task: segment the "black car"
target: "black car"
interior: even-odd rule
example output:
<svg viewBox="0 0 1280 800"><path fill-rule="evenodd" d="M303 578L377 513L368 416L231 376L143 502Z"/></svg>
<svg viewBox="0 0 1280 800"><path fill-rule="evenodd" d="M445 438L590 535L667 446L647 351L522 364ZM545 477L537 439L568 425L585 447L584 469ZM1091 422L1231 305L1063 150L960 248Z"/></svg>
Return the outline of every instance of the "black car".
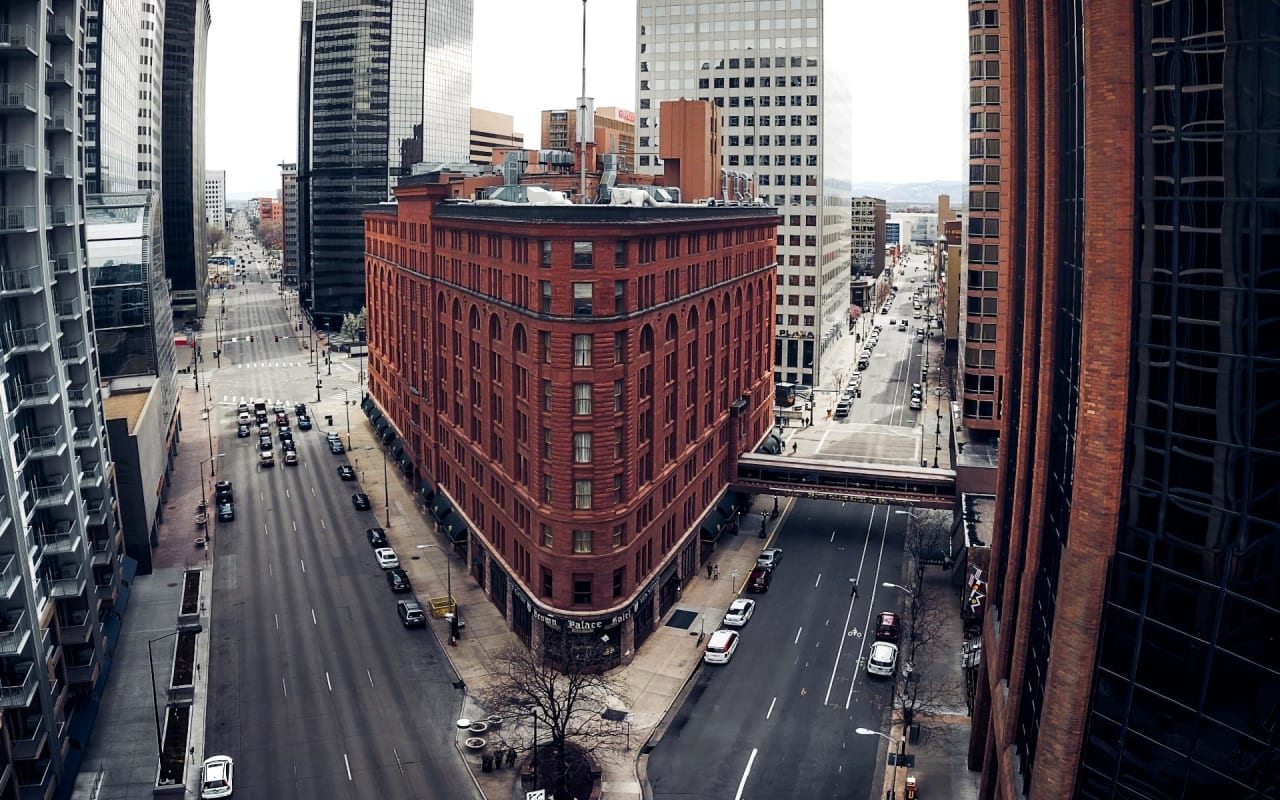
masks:
<svg viewBox="0 0 1280 800"><path fill-rule="evenodd" d="M389 546L386 534L384 529L380 527L375 527L367 529L366 533L370 546L376 548Z"/></svg>
<svg viewBox="0 0 1280 800"><path fill-rule="evenodd" d="M292 443L293 439L291 432L288 428L281 428L278 435L281 443Z"/></svg>
<svg viewBox="0 0 1280 800"><path fill-rule="evenodd" d="M366 493L356 493L352 495L353 506L354 506L356 510L369 510L371 507L371 503Z"/></svg>
<svg viewBox="0 0 1280 800"><path fill-rule="evenodd" d="M259 446L261 451L269 451L273 449L272 440L268 437L261 437L259 441Z"/></svg>
<svg viewBox="0 0 1280 800"><path fill-rule="evenodd" d="M342 465L337 468L338 476L344 481L355 480L356 476L354 469L349 465Z"/></svg>
<svg viewBox="0 0 1280 800"><path fill-rule="evenodd" d="M406 572L400 568L394 568L384 571L387 581L392 591L396 593L402 593L410 591L411 587Z"/></svg>
<svg viewBox="0 0 1280 800"><path fill-rule="evenodd" d="M218 510L218 521L233 521L235 517L234 506L230 501L219 505Z"/></svg>
<svg viewBox="0 0 1280 800"><path fill-rule="evenodd" d="M251 435L251 431L248 425L244 424L239 424L237 430L237 436L240 438L246 438Z"/></svg>
<svg viewBox="0 0 1280 800"><path fill-rule="evenodd" d="M307 408L305 403L297 403L294 408L296 416L301 417L307 416Z"/></svg>
<svg viewBox="0 0 1280 800"><path fill-rule="evenodd" d="M218 481L215 485L215 500L217 503L230 502L234 501L233 492L233 486L231 481Z"/></svg>

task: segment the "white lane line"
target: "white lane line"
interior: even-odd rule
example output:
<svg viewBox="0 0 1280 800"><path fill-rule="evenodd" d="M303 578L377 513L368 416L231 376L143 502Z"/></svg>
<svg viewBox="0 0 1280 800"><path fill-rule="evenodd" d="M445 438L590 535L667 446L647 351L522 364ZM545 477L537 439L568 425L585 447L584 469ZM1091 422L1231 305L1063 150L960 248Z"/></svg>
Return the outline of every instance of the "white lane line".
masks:
<svg viewBox="0 0 1280 800"><path fill-rule="evenodd" d="M297 528L296 521L291 522L293 530L296 534Z"/></svg>
<svg viewBox="0 0 1280 800"><path fill-rule="evenodd" d="M286 679L282 677L281 681L284 696L287 700L288 696L287 683Z"/></svg>
<svg viewBox="0 0 1280 800"><path fill-rule="evenodd" d="M822 577L821 573L819 573L815 581L814 586L815 590L820 584L820 582Z"/></svg>
<svg viewBox="0 0 1280 800"><path fill-rule="evenodd" d="M268 526L264 524L264 536L269 536L270 534L270 530Z"/></svg>
<svg viewBox="0 0 1280 800"><path fill-rule="evenodd" d="M393 747L393 754L396 760L397 765L400 772L404 775L404 766L397 749Z"/></svg>
<svg viewBox="0 0 1280 800"><path fill-rule="evenodd" d="M287 487L286 490L286 498L291 498L290 490Z"/></svg>
<svg viewBox="0 0 1280 800"><path fill-rule="evenodd" d="M330 674L327 670L325 673L326 683L329 691L332 693L333 689L332 690L332 685L330 677Z"/></svg>
<svg viewBox="0 0 1280 800"><path fill-rule="evenodd" d="M746 782L752 767L755 758L757 754L757 749L753 748L751 752L746 766L735 795L735 800L741 800L745 787Z"/></svg>
<svg viewBox="0 0 1280 800"><path fill-rule="evenodd" d="M301 569L302 567L302 571L305 575L306 572L305 561L301 559L300 558Z"/></svg>
<svg viewBox="0 0 1280 800"><path fill-rule="evenodd" d="M280 628L278 613L273 615L276 629L279 630Z"/></svg>
<svg viewBox="0 0 1280 800"><path fill-rule="evenodd" d="M803 630L803 625L797 631L793 644L798 644L799 639Z"/></svg>
<svg viewBox="0 0 1280 800"><path fill-rule="evenodd" d="M273 577L273 566L270 562L268 565L268 573L269 577Z"/></svg>
<svg viewBox="0 0 1280 800"><path fill-rule="evenodd" d="M829 539L829 543L834 542L837 532L836 530L833 530Z"/></svg>
<svg viewBox="0 0 1280 800"><path fill-rule="evenodd" d="M317 618L313 607L311 610L311 614L313 621L313 625L317 625L318 626Z"/></svg>
<svg viewBox="0 0 1280 800"><path fill-rule="evenodd" d="M315 487L312 487L311 490L313 497L317 497L317 495Z"/></svg>
<svg viewBox="0 0 1280 800"><path fill-rule="evenodd" d="M323 517L320 521L320 524L322 528L323 529L327 528L326 527Z"/></svg>
<svg viewBox="0 0 1280 800"><path fill-rule="evenodd" d="M766 714L766 719L771 719L772 712L776 705L776 699L778 698L774 697L770 704Z"/></svg>
<svg viewBox="0 0 1280 800"><path fill-rule="evenodd" d="M344 763L346 770L349 782L353 781L349 763L348 757L346 753L344 753Z"/></svg>
<svg viewBox="0 0 1280 800"><path fill-rule="evenodd" d="M366 669L366 673L368 678L368 680L372 688L374 685L374 681L371 674L370 670Z"/></svg>

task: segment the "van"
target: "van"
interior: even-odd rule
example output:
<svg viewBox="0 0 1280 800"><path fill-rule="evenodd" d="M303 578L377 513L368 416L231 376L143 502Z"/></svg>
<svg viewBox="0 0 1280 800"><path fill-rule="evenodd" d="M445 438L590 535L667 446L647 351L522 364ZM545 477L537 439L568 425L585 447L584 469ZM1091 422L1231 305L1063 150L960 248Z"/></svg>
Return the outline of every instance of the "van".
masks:
<svg viewBox="0 0 1280 800"><path fill-rule="evenodd" d="M416 627L425 626L426 622L425 614L422 607L418 602L409 600L401 600L397 602L397 610L403 625L406 627Z"/></svg>

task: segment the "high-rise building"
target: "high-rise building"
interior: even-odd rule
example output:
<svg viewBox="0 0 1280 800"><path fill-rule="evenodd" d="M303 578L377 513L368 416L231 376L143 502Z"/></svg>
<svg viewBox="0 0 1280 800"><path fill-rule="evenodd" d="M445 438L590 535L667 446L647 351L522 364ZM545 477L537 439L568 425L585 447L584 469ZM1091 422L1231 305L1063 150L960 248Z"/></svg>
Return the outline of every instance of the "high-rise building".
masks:
<svg viewBox="0 0 1280 800"><path fill-rule="evenodd" d="M205 200L204 205L207 224L214 228L225 230L227 226L226 211L226 173L222 170L205 170Z"/></svg>
<svg viewBox="0 0 1280 800"><path fill-rule="evenodd" d="M180 317L187 321L203 316L208 296L206 258L205 166L204 159L205 120L204 103L206 44L211 18L209 0L165 0L162 75L162 192L166 274L170 281L175 318Z"/></svg>
<svg viewBox="0 0 1280 800"><path fill-rule="evenodd" d="M86 26L85 5L79 0L11 0L4 5L4 24L0 26L0 109L4 130L0 175L0 449L0 796L47 797L69 791L89 724L120 624L114 613L123 570L114 489L115 471L105 433L97 361L88 301L83 212L82 100Z"/></svg>
<svg viewBox="0 0 1280 800"><path fill-rule="evenodd" d="M854 274L873 276L879 276L885 267L885 238L886 204L885 200L871 197L854 197L851 202L852 206L851 235L851 263Z"/></svg>
<svg viewBox="0 0 1280 800"><path fill-rule="evenodd" d="M164 60L165 0L151 0L138 4L139 24L132 34L138 39L138 46L136 71L139 77L137 127L137 190L160 190L162 175L162 120L163 116L162 67ZM119 14L126 30L131 13L118 3L109 3L106 25L113 27L118 24L109 17ZM124 187L117 187L115 191L129 191ZM102 11L91 11L101 16Z"/></svg>
<svg viewBox="0 0 1280 800"><path fill-rule="evenodd" d="M779 231L775 363L776 380L817 386L822 354L847 324L851 277L849 245L853 124L847 37L856 4L841 0L776 3L768 15L751 3L692 3L679 0L637 0L637 170L660 173L658 111L660 101L684 98L714 101L724 116L723 169L755 174L758 194L780 209L783 223Z"/></svg>
<svg viewBox="0 0 1280 800"><path fill-rule="evenodd" d="M281 163L282 237L282 286L296 286L298 282L298 236L299 202L298 171L297 163Z"/></svg>
<svg viewBox="0 0 1280 800"><path fill-rule="evenodd" d="M618 172L629 173L635 171L636 133L636 114L630 110L609 106L594 109L594 140L597 152L601 154L616 154L618 158ZM578 109L543 110L541 114L541 148L577 152L578 144L576 135ZM593 169L593 165L588 165L589 170Z"/></svg>
<svg viewBox="0 0 1280 800"><path fill-rule="evenodd" d="M328 324L336 331L345 313L357 313L365 301L362 206L390 200L394 185L419 162L467 163L468 157L473 0L303 0L299 105L299 194L309 220L299 227L301 249L308 251L303 264L301 300L316 324Z"/></svg>
<svg viewBox="0 0 1280 800"><path fill-rule="evenodd" d="M514 131L514 119L511 115L475 108L470 109L470 140L469 159L471 163L479 165L492 165L494 148L524 148L524 135Z"/></svg>
<svg viewBox="0 0 1280 800"><path fill-rule="evenodd" d="M1255 2L1169 2L1141 4L1005 1L969 7L1018 24L999 37L1001 73L1019 101L1001 114L1001 129L1016 146L1000 148L1000 170L1016 176L1003 196L997 259L1009 262L999 296L1010 343L999 447L999 484L970 759L982 768L982 798L1280 798L1280 517L1280 428L1270 416L1280 385L1280 214L1273 199L1280 144L1270 132L1280 112L1266 53L1280 34L1280 19ZM973 46L998 44L973 36Z"/></svg>

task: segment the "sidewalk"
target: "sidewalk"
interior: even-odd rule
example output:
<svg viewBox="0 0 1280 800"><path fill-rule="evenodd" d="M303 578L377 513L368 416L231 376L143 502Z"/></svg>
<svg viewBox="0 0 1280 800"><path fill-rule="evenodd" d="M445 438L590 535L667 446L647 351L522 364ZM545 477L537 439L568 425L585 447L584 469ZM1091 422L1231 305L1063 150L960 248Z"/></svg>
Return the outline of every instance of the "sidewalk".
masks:
<svg viewBox="0 0 1280 800"><path fill-rule="evenodd" d="M751 513L743 515L740 533L723 535L714 554L719 579L707 579L704 572L687 582L673 610L692 611L698 616L689 628L657 627L630 664L617 670L630 726L629 742L622 751L602 754L601 800L636 800L644 796L636 759L702 661L698 633L715 631L730 603L736 598L767 539L758 538L763 512L772 508L772 498L758 498ZM481 720L487 713L474 700L477 690L486 685L493 655L508 647L523 647L498 611L468 573L461 559L453 556L451 577L442 554L450 544L435 532L427 511L417 503L411 486L392 462L387 470L391 524L387 528L390 545L397 551L419 598L446 597L449 580L465 630L457 645L450 648L448 622L431 618L430 624L467 691L462 716ZM385 520L380 504L384 491L382 457L385 450L357 404L351 416L351 462L363 471L362 488L373 499L378 518ZM505 768L486 773L480 769L480 755L462 750L460 733L458 748L485 796L491 800L522 797L518 768ZM345 416L341 401L325 400L313 417L323 423L325 414L333 414L335 426L321 428L345 432ZM776 528L776 521L770 521L769 530Z"/></svg>

